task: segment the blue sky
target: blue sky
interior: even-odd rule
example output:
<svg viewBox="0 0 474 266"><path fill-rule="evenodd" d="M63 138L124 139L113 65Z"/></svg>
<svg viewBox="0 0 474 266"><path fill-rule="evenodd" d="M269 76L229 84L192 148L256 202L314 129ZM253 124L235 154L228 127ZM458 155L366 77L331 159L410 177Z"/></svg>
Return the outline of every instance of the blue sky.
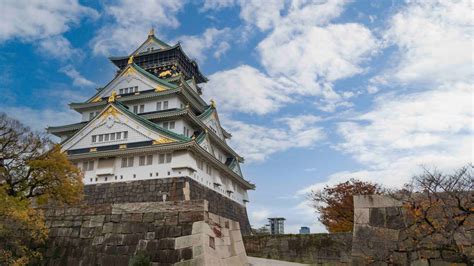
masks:
<svg viewBox="0 0 474 266"><path fill-rule="evenodd" d="M204 87L204 99L216 99L223 126L234 135L230 143L247 159L243 169L246 178L257 184L257 189L251 192L248 210L252 225L262 226L270 215L287 217L287 232L297 232L300 226L310 226L313 232L324 230L307 201L307 192L354 177L382 183L388 186L400 186L425 166L447 171L473 161L473 125L472 4L468 1L423 1L271 0L133 1L101 1L53 0L42 3L2 0L3 21L0 30L0 87L4 99L0 110L39 131L48 126L78 122L80 116L67 108L67 103L85 100L113 77L116 70L106 56L128 54L144 41L150 28L154 26L157 37L171 44L180 41L189 55L197 60L201 69L210 80Z"/></svg>

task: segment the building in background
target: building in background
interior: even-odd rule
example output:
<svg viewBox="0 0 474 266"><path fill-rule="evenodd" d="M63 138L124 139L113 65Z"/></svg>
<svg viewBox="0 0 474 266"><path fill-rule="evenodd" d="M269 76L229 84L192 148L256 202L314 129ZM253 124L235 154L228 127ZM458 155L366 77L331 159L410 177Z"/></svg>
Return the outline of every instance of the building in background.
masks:
<svg viewBox="0 0 474 266"><path fill-rule="evenodd" d="M299 231L299 234L310 234L310 228L305 226L302 226Z"/></svg>
<svg viewBox="0 0 474 266"><path fill-rule="evenodd" d="M284 234L284 221L287 219L280 217L276 217L272 218L268 218L269 222L270 232L271 235L275 235Z"/></svg>

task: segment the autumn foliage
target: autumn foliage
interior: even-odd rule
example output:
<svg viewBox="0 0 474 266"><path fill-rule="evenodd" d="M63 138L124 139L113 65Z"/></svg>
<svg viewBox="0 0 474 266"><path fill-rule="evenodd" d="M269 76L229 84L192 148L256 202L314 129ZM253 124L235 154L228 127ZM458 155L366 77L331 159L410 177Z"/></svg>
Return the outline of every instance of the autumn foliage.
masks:
<svg viewBox="0 0 474 266"><path fill-rule="evenodd" d="M41 254L35 249L46 241L48 231L44 223L44 218L41 210L37 207L47 203L62 204L72 204L78 202L82 196L82 173L68 160L66 155L61 152L60 147L38 133L33 132L17 121L0 114L0 265L22 265L31 264L41 258Z"/></svg>
<svg viewBox="0 0 474 266"><path fill-rule="evenodd" d="M349 181L332 186L326 186L323 190L312 191L310 195L310 199L314 207L319 214L319 221L324 224L327 230L332 233L339 232L350 232L353 230L354 218L354 210L353 195L368 195L379 194L383 191L379 185L354 179L350 179Z"/></svg>

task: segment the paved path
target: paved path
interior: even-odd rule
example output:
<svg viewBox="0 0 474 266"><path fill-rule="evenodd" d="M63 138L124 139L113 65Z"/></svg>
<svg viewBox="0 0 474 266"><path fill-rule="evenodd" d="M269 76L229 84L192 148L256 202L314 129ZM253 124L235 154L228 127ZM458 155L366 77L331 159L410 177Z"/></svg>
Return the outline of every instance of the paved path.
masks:
<svg viewBox="0 0 474 266"><path fill-rule="evenodd" d="M251 266L297 266L306 265L308 264L303 264L290 262L275 260L261 258L253 257L248 257L248 260Z"/></svg>

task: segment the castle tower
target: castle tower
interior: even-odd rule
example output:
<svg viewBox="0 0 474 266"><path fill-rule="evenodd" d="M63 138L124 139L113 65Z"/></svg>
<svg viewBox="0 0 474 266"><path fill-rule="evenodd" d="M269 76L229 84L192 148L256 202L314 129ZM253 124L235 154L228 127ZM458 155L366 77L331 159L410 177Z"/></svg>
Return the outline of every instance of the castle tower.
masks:
<svg viewBox="0 0 474 266"><path fill-rule="evenodd" d="M206 77L201 73L196 62L187 57L179 43L171 46L156 38L152 29L143 44L127 56L111 57L110 60L119 68L116 76L87 101L78 103L71 103L70 107L82 115L82 121L78 123L47 128L48 132L60 138L63 151L67 153L70 160L84 172L84 178L86 201L90 203L103 203L184 200L206 199L209 203L209 210L217 214L240 222L243 234L250 231L245 205L248 201L247 190L256 188L253 184L244 179L240 167L243 160L226 142L232 136L221 126L215 102L208 104L202 99L199 84L207 81Z"/></svg>

